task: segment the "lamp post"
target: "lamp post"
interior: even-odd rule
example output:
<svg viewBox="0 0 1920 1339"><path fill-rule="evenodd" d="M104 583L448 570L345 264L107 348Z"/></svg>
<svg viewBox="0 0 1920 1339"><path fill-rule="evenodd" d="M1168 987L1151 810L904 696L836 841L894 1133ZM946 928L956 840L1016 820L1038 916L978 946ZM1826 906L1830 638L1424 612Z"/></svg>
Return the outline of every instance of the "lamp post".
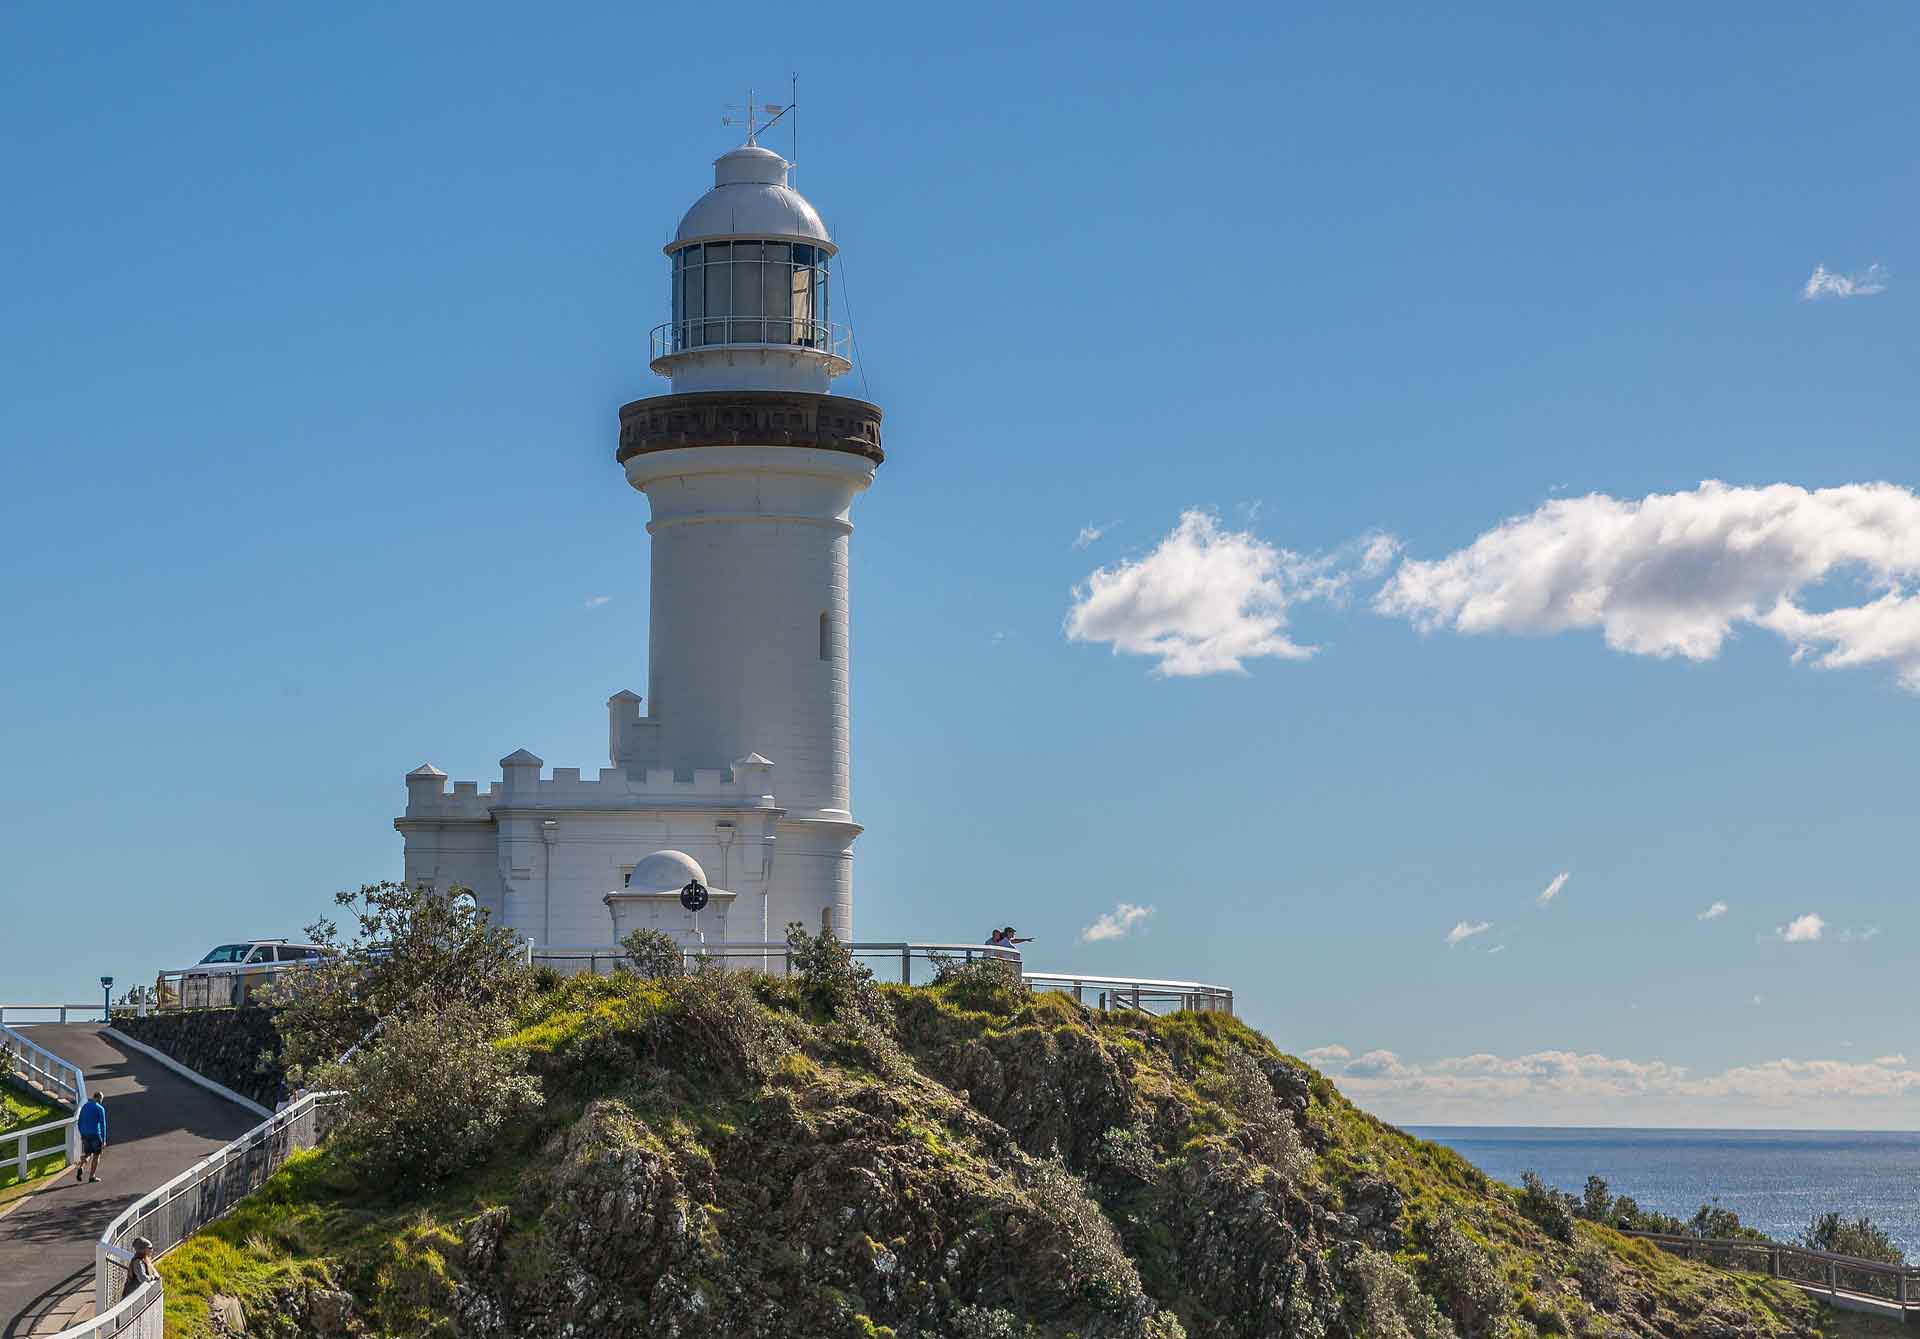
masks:
<svg viewBox="0 0 1920 1339"><path fill-rule="evenodd" d="M112 976L102 976L98 979L103 990L103 1022L111 1024L111 990L115 980Z"/></svg>

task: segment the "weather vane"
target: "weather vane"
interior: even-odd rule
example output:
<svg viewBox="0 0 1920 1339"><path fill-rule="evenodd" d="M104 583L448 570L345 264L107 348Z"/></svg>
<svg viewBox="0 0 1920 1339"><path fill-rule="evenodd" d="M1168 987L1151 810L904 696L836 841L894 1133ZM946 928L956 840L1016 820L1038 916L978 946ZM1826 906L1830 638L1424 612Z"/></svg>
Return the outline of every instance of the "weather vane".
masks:
<svg viewBox="0 0 1920 1339"><path fill-rule="evenodd" d="M756 147L758 134L763 133L797 107L797 74L790 78L790 96L787 104L757 103L754 91L750 88L745 104L725 104L721 124L730 127L743 127L746 132L746 145ZM788 123L793 131L793 157L797 162L797 116Z"/></svg>

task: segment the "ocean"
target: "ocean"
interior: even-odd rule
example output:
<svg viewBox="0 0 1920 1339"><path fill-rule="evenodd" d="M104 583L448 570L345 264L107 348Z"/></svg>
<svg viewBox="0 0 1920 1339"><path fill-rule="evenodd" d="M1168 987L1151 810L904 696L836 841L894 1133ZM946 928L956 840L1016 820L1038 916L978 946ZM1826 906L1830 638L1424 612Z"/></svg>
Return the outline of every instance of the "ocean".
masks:
<svg viewBox="0 0 1920 1339"><path fill-rule="evenodd" d="M1517 1186L1524 1171L1535 1171L1546 1183L1579 1195L1589 1174L1603 1176L1615 1195L1629 1194L1643 1207L1686 1218L1715 1195L1744 1222L1778 1239L1795 1239L1816 1213L1832 1210L1854 1219L1864 1214L1886 1229L1912 1259L1920 1259L1920 1133L1888 1132L1696 1130L1525 1127L1408 1126L1408 1131L1451 1148L1498 1180Z"/></svg>

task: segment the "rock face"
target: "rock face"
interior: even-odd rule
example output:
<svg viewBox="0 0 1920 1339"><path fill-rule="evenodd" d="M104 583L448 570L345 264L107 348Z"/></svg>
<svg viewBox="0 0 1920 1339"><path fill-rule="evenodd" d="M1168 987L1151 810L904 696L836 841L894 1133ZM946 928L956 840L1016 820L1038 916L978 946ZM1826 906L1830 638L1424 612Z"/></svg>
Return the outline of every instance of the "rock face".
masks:
<svg viewBox="0 0 1920 1339"><path fill-rule="evenodd" d="M178 1013L115 1017L114 1028L173 1058L189 1068L271 1109L275 1108L282 1095L281 1040L273 1022L273 1012L255 1005L237 1009L199 1010Z"/></svg>
<svg viewBox="0 0 1920 1339"><path fill-rule="evenodd" d="M470 1336L474 1339L889 1335L902 1339L1270 1339L1519 1339L1542 1334L1779 1339L1820 1333L1790 1295L1762 1303L1706 1269L1661 1257L1584 1223L1573 1246L1550 1241L1516 1210L1512 1195L1452 1155L1364 1116L1320 1077L1229 1018L1103 1018L1058 997L1021 997L1000 1009L963 1007L943 988L889 993L890 1019L850 1026L764 984L757 999L722 988L674 990L608 983L563 986L535 1029L549 1106L541 1126L478 1173L471 1192L440 1192L430 1203L380 1201L378 1188L338 1188L302 1207L309 1223L345 1223L337 1238L311 1245L295 1280L245 1300L254 1334ZM1606 1281L1606 1301L1583 1293L1575 1273ZM234 1229L234 1249L254 1252L256 1227Z"/></svg>

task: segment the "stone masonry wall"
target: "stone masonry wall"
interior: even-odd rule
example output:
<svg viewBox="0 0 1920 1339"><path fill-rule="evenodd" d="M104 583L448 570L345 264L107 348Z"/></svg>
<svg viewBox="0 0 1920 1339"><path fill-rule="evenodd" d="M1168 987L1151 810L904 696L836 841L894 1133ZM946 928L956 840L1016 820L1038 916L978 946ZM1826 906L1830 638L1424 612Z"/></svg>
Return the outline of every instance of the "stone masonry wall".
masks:
<svg viewBox="0 0 1920 1339"><path fill-rule="evenodd" d="M282 1096L281 1040L274 1023L274 1012L265 1008L247 1007L239 1009L198 1010L141 1017L117 1016L114 1025L119 1031L165 1054L193 1070L273 1110Z"/></svg>

